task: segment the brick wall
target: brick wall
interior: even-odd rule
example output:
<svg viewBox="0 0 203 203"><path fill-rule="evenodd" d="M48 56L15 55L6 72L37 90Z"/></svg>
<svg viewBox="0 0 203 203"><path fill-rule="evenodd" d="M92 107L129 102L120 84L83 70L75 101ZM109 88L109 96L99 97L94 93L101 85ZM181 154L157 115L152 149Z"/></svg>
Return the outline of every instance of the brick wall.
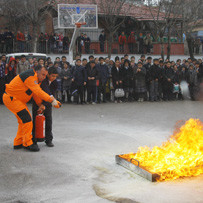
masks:
<svg viewBox="0 0 203 203"><path fill-rule="evenodd" d="M171 55L184 55L184 44L182 43L172 43L171 46ZM161 44L154 44L153 50L153 54L160 54L161 52ZM167 54L167 44L164 44L164 53Z"/></svg>
<svg viewBox="0 0 203 203"><path fill-rule="evenodd" d="M184 55L184 44L182 43L172 43L171 46L171 55ZM100 47L99 42L92 42L90 48L93 52L95 54L103 54L100 51ZM161 54L161 44L153 44L152 55L157 55ZM119 44L115 42L115 43L112 44L112 53L115 54L120 54L119 48ZM129 50L127 45L125 45L125 49L124 53L129 53ZM167 53L167 44L164 44L164 51L166 55ZM105 47L105 53L109 52L108 51L108 47L106 42ZM139 53L138 52L138 46L136 46L135 49L135 54ZM84 49L83 52L84 54ZM146 51L145 52L146 54Z"/></svg>
<svg viewBox="0 0 203 203"><path fill-rule="evenodd" d="M53 17L51 15L47 15L46 18L46 28L45 29L46 33L51 34L49 33L53 32L54 28L53 27Z"/></svg>

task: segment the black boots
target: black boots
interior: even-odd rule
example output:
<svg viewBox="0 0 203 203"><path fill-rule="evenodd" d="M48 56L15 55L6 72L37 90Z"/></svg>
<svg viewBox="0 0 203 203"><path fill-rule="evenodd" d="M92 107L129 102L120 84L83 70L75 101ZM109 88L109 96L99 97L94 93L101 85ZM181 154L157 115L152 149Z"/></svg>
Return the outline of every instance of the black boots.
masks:
<svg viewBox="0 0 203 203"><path fill-rule="evenodd" d="M52 141L47 141L45 142L48 147L54 147L54 143L53 145Z"/></svg>
<svg viewBox="0 0 203 203"><path fill-rule="evenodd" d="M40 150L37 144L33 144L27 147L24 147L25 149L31 151L32 152L36 152L40 151Z"/></svg>
<svg viewBox="0 0 203 203"><path fill-rule="evenodd" d="M12 147L15 149L19 149L23 148L23 147L22 143L21 145L16 145Z"/></svg>

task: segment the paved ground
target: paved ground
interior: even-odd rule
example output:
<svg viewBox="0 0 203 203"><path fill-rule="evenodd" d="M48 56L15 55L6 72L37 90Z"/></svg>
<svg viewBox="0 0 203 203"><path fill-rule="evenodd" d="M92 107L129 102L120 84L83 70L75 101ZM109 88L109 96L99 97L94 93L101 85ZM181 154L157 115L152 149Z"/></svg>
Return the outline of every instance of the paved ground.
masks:
<svg viewBox="0 0 203 203"><path fill-rule="evenodd" d="M187 178L170 182L152 183L138 176L115 164L114 155L123 153L136 152L139 146L147 145L149 146L160 145L173 132L173 128L176 122L180 120L186 120L192 117L201 119L203 121L202 103L198 102L184 101L186 102L133 103L90 105L79 106L77 105L64 105L61 109L53 111L54 119L54 148L47 148L44 143L40 143L41 152L35 153L28 152L23 149L15 152L12 148L12 142L17 129L17 123L15 118L4 106L0 106L0 203L16 202L20 203L24 202L31 203L35 202L50 203L90 203L121 202L128 203L132 202L149 203L198 203L203 202L203 176L192 178Z"/></svg>

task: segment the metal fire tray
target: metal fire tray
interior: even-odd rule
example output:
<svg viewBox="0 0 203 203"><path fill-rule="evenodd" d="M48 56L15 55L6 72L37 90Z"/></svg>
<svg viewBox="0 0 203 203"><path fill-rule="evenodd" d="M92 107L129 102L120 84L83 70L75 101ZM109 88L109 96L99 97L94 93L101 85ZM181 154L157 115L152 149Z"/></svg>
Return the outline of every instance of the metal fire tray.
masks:
<svg viewBox="0 0 203 203"><path fill-rule="evenodd" d="M116 163L131 171L135 173L152 182L156 182L156 178L160 176L158 174L154 174L150 172L142 167L140 165L139 161L135 159L131 159L130 162L125 159L122 158L118 155L115 156ZM138 165L133 164L132 161L132 160L136 161Z"/></svg>

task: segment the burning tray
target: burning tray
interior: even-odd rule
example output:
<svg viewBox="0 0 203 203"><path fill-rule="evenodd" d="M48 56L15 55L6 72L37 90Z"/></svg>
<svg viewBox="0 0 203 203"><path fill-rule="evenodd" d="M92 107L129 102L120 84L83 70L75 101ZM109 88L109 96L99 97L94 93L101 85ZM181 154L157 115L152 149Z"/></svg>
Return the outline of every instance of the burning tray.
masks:
<svg viewBox="0 0 203 203"><path fill-rule="evenodd" d="M156 182L156 178L160 176L158 174L154 174L150 172L144 168L140 166L140 164L138 160L132 158L130 161L130 162L127 160L121 157L119 156L121 155L116 155L115 157L116 163L133 172L139 175L152 182Z"/></svg>

